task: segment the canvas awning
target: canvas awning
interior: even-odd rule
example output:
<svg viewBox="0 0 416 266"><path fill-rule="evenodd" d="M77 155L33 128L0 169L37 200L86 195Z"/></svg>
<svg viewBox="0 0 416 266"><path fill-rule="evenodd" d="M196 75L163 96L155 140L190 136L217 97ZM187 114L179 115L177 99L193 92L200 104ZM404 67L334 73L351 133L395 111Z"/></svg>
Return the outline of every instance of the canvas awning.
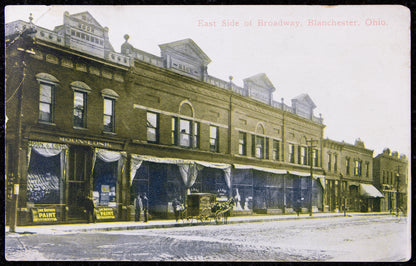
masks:
<svg viewBox="0 0 416 266"><path fill-rule="evenodd" d="M310 177L310 173L299 172L293 171L289 171L289 174L300 176L306 177Z"/></svg>
<svg viewBox="0 0 416 266"><path fill-rule="evenodd" d="M260 167L248 165L234 164L234 168L237 169L251 169L255 170L260 171L277 174L287 174L287 171L285 170L274 169L270 168Z"/></svg>
<svg viewBox="0 0 416 266"><path fill-rule="evenodd" d="M383 194L372 185L370 184L360 184L360 195L367 198L382 198L384 197Z"/></svg>

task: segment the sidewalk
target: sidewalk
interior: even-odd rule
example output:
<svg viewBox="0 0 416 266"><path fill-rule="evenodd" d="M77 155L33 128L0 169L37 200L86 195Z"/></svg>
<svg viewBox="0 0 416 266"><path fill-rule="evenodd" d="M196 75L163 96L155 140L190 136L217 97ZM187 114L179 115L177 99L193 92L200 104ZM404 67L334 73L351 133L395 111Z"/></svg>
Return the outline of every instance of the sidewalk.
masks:
<svg viewBox="0 0 416 266"><path fill-rule="evenodd" d="M166 228L190 226L208 225L207 224L215 225L215 221L207 222L203 224L199 221L181 221L177 222L174 220L151 220L147 223L141 222L109 222L89 224L51 225L27 226L21 226L16 228L16 233L21 234L60 234L82 232L92 232L120 230L134 230L145 229ZM228 217L228 224L256 222L277 221L303 219L332 218L330 217L344 217L344 213L315 213L311 216L308 214L302 214L298 217L296 214L284 215L263 215L241 216ZM372 212L370 213L348 213L346 218L354 216L371 216L394 215L388 212ZM9 227L6 225L6 233L9 233Z"/></svg>

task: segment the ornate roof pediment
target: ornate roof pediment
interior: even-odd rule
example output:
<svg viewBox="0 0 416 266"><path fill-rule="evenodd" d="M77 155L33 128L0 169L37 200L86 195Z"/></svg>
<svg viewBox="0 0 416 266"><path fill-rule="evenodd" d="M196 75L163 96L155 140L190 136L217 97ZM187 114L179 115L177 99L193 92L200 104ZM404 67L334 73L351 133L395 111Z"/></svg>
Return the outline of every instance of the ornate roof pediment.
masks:
<svg viewBox="0 0 416 266"><path fill-rule="evenodd" d="M243 80L245 84L251 82L255 84L256 84L256 86L261 88L265 88L273 92L274 91L276 90L274 86L265 73L261 73L248 78L247 78Z"/></svg>
<svg viewBox="0 0 416 266"><path fill-rule="evenodd" d="M314 102L312 100L308 94L304 93L292 99L292 103L294 101L296 101L300 103L311 107L312 108L316 108L316 106Z"/></svg>
<svg viewBox="0 0 416 266"><path fill-rule="evenodd" d="M75 14L69 16L70 18L74 18L85 22L89 24L93 25L99 28L103 28L92 16L88 11L84 11L86 12L83 12Z"/></svg>
<svg viewBox="0 0 416 266"><path fill-rule="evenodd" d="M188 58L192 61L196 61L203 65L207 65L212 61L199 47L193 40L188 38L183 40L173 42L159 45L161 50L162 54L169 54L174 56L175 54L184 58Z"/></svg>

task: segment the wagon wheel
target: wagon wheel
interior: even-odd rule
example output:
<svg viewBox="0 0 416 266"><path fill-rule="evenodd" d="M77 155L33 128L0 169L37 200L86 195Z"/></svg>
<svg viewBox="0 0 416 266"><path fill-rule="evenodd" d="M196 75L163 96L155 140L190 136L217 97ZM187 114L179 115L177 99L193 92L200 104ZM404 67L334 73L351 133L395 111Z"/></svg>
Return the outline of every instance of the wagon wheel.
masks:
<svg viewBox="0 0 416 266"><path fill-rule="evenodd" d="M215 220L216 224L218 224L222 222L224 222L224 216L223 212L219 211L217 211L215 215Z"/></svg>
<svg viewBox="0 0 416 266"><path fill-rule="evenodd" d="M211 209L209 208L204 208L206 209L202 209L200 214L199 217L198 217L201 222L204 223L210 220L209 218L211 214Z"/></svg>

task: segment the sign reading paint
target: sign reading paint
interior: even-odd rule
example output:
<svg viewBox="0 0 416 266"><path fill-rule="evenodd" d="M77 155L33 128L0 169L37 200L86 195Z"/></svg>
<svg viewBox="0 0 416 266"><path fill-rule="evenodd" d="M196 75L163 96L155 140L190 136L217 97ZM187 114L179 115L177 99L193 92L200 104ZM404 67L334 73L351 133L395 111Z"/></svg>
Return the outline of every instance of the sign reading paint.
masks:
<svg viewBox="0 0 416 266"><path fill-rule="evenodd" d="M96 208L96 216L97 220L102 219L115 219L114 210L111 208Z"/></svg>
<svg viewBox="0 0 416 266"><path fill-rule="evenodd" d="M46 222L57 221L56 213L56 209L52 208L33 208L32 211L33 222Z"/></svg>

